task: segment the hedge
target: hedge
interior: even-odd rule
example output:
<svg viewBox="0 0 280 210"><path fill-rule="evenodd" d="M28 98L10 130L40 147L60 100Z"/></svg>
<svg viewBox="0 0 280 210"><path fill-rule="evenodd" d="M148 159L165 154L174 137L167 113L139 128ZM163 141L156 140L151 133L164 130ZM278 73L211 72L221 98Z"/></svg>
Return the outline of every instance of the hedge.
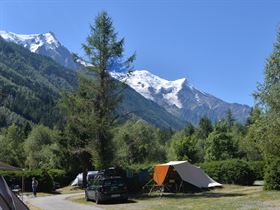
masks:
<svg viewBox="0 0 280 210"><path fill-rule="evenodd" d="M34 170L13 171L0 171L0 175L4 177L7 182L8 182L9 186L14 187L12 186L17 185L21 186L22 184L22 178L24 178L24 185L25 191L32 191L31 184L32 180L32 177L35 177L38 181L39 185L38 186L38 191L41 192L52 192L54 189L54 181L59 180L60 180L65 176L65 172L63 170L57 169L32 169Z"/></svg>
<svg viewBox="0 0 280 210"><path fill-rule="evenodd" d="M265 172L265 189L268 190L280 190L280 158L274 158L276 159L271 159L267 161L267 164Z"/></svg>
<svg viewBox="0 0 280 210"><path fill-rule="evenodd" d="M253 166L252 168L249 163L243 160L235 159L230 160L218 161L206 162L202 164L201 163L201 168L212 178L217 181L221 183L244 185L251 185L254 183L256 176L253 170Z"/></svg>
<svg viewBox="0 0 280 210"><path fill-rule="evenodd" d="M250 161L248 162L251 167L253 170L255 175L255 179L258 180L264 180L265 170L265 165L266 167L265 161Z"/></svg>

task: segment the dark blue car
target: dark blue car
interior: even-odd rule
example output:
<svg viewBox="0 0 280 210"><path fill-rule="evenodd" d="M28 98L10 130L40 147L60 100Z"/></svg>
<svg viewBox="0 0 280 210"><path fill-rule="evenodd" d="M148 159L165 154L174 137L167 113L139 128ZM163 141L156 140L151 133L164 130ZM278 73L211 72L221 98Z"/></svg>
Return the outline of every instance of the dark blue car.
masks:
<svg viewBox="0 0 280 210"><path fill-rule="evenodd" d="M123 178L119 177L106 177L98 176L88 184L88 186L85 191L85 197L87 201L89 200L93 200L98 204L105 201L118 200L125 202L126 202L128 198L127 187L125 183Z"/></svg>

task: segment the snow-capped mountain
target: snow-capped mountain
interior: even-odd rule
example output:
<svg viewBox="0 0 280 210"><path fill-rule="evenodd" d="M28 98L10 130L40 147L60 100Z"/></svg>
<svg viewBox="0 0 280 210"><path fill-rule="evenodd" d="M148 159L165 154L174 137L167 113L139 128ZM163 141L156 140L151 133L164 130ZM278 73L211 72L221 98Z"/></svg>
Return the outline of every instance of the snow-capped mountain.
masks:
<svg viewBox="0 0 280 210"><path fill-rule="evenodd" d="M0 31L0 35L4 40L18 44L30 50L31 52L40 54L51 58L60 64L68 68L73 70L77 69L78 65L75 63L69 50L62 45L56 38L54 34L50 32L43 34L18 34L10 32L4 31Z"/></svg>
<svg viewBox="0 0 280 210"><path fill-rule="evenodd" d="M173 81L169 81L161 78L153 74L146 70L137 70L129 74L120 73L116 72L112 72L111 75L115 78L127 84L139 93L146 98L151 100L163 107L169 112L181 119L195 123L197 123L201 117L206 116L213 121L216 121L224 117L229 109L232 111L234 117L241 122L245 122L248 116L250 109L248 105L233 104L225 102L207 93L201 91L196 88L184 78Z"/></svg>
<svg viewBox="0 0 280 210"><path fill-rule="evenodd" d="M250 110L250 106L225 102L211 95L199 90L190 84L188 80L184 78L173 81L169 81L161 78L153 74L146 70L136 70L130 75L119 72L111 72L111 75L115 78L126 83L145 98L151 100L162 107L174 116L182 120L197 123L201 117L206 116L213 121L217 121L225 116L226 112L230 109L237 120L241 122L245 122L248 116ZM66 48L58 41L53 33L22 35L4 31L0 31L0 36L7 41L13 42L23 46L32 52L35 53L50 57L57 62L70 69L78 69L79 66L87 66L91 65L80 59L74 60L70 51Z"/></svg>
<svg viewBox="0 0 280 210"><path fill-rule="evenodd" d="M139 93L146 98L151 100L161 105L166 105L175 106L178 108L182 108L182 103L178 97L178 93L182 88L182 87L186 82L185 78L173 81L169 81L152 74L146 70L137 70L132 72L132 73L128 75L123 73L115 72L111 72L111 75L115 78L127 84Z"/></svg>

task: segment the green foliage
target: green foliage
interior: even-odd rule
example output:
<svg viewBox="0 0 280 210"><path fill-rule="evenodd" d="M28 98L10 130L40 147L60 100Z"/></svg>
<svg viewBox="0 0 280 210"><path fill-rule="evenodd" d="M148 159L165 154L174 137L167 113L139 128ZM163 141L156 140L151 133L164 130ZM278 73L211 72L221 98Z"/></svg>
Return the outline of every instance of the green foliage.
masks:
<svg viewBox="0 0 280 210"><path fill-rule="evenodd" d="M263 117L262 116L263 114L260 109L256 108L252 109L252 110L248 119L247 126L247 132L246 137L245 137L243 142L241 142L241 146L246 154L246 158L249 160L258 160L262 159L262 153L263 147L262 142L264 142L263 140L265 134L264 125Z"/></svg>
<svg viewBox="0 0 280 210"><path fill-rule="evenodd" d="M277 39L272 53L270 56L267 60L265 68L265 76L263 84L259 84L258 88L258 92L255 93L255 96L258 101L268 110L277 113L279 116L280 104L280 29L277 34Z"/></svg>
<svg viewBox="0 0 280 210"><path fill-rule="evenodd" d="M208 137L209 133L211 133L213 131L213 127L211 121L206 117L204 117L200 119L196 133L197 138L202 139L206 139Z"/></svg>
<svg viewBox="0 0 280 210"><path fill-rule="evenodd" d="M280 160L280 129L279 131L280 123L280 29L277 35L277 40L274 46L273 52L267 60L265 68L265 76L263 84L259 84L258 91L253 94L262 110L258 109L253 109L248 122L248 133L246 139L248 144L247 149L249 156L254 158L260 156L260 152L267 162L265 173L265 189L272 190L280 190L280 166L279 168Z"/></svg>
<svg viewBox="0 0 280 210"><path fill-rule="evenodd" d="M234 141L233 142L232 136L227 133L216 130L210 134L206 140L205 145L205 160L209 161L214 160L224 160L234 158L236 157L238 150L238 148Z"/></svg>
<svg viewBox="0 0 280 210"><path fill-rule="evenodd" d="M280 158L270 158L267 163L264 180L265 180L265 189L268 190L280 190Z"/></svg>
<svg viewBox="0 0 280 210"><path fill-rule="evenodd" d="M0 134L0 160L8 163L15 166L20 166L21 168L24 164L24 160L25 156L23 149L23 143L24 139L20 136L18 127L14 124L13 124L7 128L1 136Z"/></svg>
<svg viewBox="0 0 280 210"><path fill-rule="evenodd" d="M52 60L43 56L32 53L27 49L15 44L0 39L0 89L4 96L1 96L0 121L0 126L5 126L13 124L11 123L23 124L27 119L35 123L43 123L47 125L52 126L58 123L60 118L58 111L55 107L56 102L59 96L60 90L73 89L77 84L75 72L66 69L56 63Z"/></svg>
<svg viewBox="0 0 280 210"><path fill-rule="evenodd" d="M115 162L119 165L126 166L132 164L136 164L148 162L165 161L165 154L164 147L160 143L159 139L160 135L157 129L140 120L136 121L129 121L115 131L115 137L114 141L116 146L116 158Z"/></svg>
<svg viewBox="0 0 280 210"><path fill-rule="evenodd" d="M254 175L256 180L264 180L265 171L265 167L266 167L265 161L258 160L260 161L248 161L248 163L253 170L254 171Z"/></svg>
<svg viewBox="0 0 280 210"><path fill-rule="evenodd" d="M16 185L16 184L21 185L22 183L22 177L24 178L25 186L25 191L32 191L31 185L32 181L32 177L34 177L38 180L39 184L38 187L38 191L43 192L52 192L53 190L53 180L48 171L48 169L31 169L33 170L15 171L0 171L0 175L4 176L7 182L11 185L11 184Z"/></svg>
<svg viewBox="0 0 280 210"><path fill-rule="evenodd" d="M94 81L92 87L86 91L91 92L88 100L93 101L92 108L93 116L92 118L95 126L94 137L95 141L93 149L93 161L97 168L104 168L110 166L112 159L113 161L112 141L112 136L110 132L115 117L114 112L119 104L121 97L116 89L119 88L114 80L110 75L108 71L114 66L115 67L117 63L123 68L130 70L130 64L135 60L135 55L131 56L126 61L119 63L123 58L124 46L124 39L117 40L117 34L114 29L112 20L106 12L101 12L95 19L94 24L90 26L90 33L85 44L83 44L83 47L92 65L93 66L88 67L89 72L94 72Z"/></svg>
<svg viewBox="0 0 280 210"><path fill-rule="evenodd" d="M224 117L225 124L227 128L227 129L229 132L234 125L235 119L233 117L231 110L228 110L225 119Z"/></svg>
<svg viewBox="0 0 280 210"><path fill-rule="evenodd" d="M198 155L197 155L199 159L198 158L198 162L202 162L204 161L205 151L205 142L208 136L213 130L212 122L206 117L202 117L199 122L198 126L195 132L195 136L197 140L196 146Z"/></svg>
<svg viewBox="0 0 280 210"><path fill-rule="evenodd" d="M195 132L195 126L194 128L193 124L189 123L187 123L186 128L182 131L184 131L185 135L190 136L194 134Z"/></svg>
<svg viewBox="0 0 280 210"><path fill-rule="evenodd" d="M252 185L255 179L255 175L254 172L249 163L243 160L234 159L232 160L217 161L207 162L201 164L202 169L212 178L217 181L223 183L233 184L246 185Z"/></svg>
<svg viewBox="0 0 280 210"><path fill-rule="evenodd" d="M260 159L260 156L264 157L264 158L273 156L275 157L279 157L280 151L280 142L279 138L280 132L279 128L280 124L280 117L271 113L265 113L261 115L260 115L258 119L252 124L249 127L248 132L246 138L247 144L248 142L247 149L247 154L256 159Z"/></svg>
<svg viewBox="0 0 280 210"><path fill-rule="evenodd" d="M194 136L189 136L184 133L186 132L177 132L171 139L171 153L170 158L174 160L189 160L189 162L196 162L197 156L196 158L197 153L196 146L195 148L196 142ZM174 153L173 155L171 154Z"/></svg>
<svg viewBox="0 0 280 210"><path fill-rule="evenodd" d="M52 168L60 167L61 160L62 156L61 153L61 149L58 144L59 140L59 134L57 131L49 129L49 128L42 125L36 125L31 132L24 144L24 149L27 156L26 159L26 164L29 168L33 168L54 167Z"/></svg>
<svg viewBox="0 0 280 210"><path fill-rule="evenodd" d="M92 159L94 166L98 169L110 167L113 159L112 135L111 131L115 123L117 108L121 100L120 91L123 87L111 77L108 71L114 66L130 70L130 65L134 59L134 55L123 62L124 39L117 41L117 34L114 29L112 20L106 12L101 12L95 19L94 24L90 26L90 34L87 38L86 42L83 47L91 65L87 67L87 73L84 75L80 75L79 80L80 85L78 90L72 93L66 93L61 103L66 115L66 120L67 124L65 129L66 137L68 141L67 145L69 146L70 153L80 159L84 172L90 167Z"/></svg>
<svg viewBox="0 0 280 210"><path fill-rule="evenodd" d="M71 173L64 171L66 170L60 169L56 169L50 168L52 169L48 169L47 171L49 175L52 179L54 181L59 183L61 187L69 185L70 182L73 181L73 176L71 176Z"/></svg>

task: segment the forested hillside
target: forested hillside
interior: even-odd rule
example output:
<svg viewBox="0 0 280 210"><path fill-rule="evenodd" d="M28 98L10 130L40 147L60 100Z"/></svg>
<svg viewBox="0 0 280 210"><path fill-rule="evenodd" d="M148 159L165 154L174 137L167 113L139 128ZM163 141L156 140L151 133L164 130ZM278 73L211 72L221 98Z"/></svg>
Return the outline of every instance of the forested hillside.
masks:
<svg viewBox="0 0 280 210"><path fill-rule="evenodd" d="M5 127L15 122L21 124L27 120L34 123L42 123L51 127L58 124L61 118L57 107L57 103L60 93L65 90L73 90L78 86L77 73L66 68L58 64L48 57L33 53L26 49L16 44L4 41L0 36L0 89L1 93L0 122L0 127ZM123 101L118 110L121 120L125 120L129 118L142 119L158 127L166 128L179 129L183 127L184 123L169 113L163 108L151 101L146 99L127 85L123 93Z"/></svg>
<svg viewBox="0 0 280 210"><path fill-rule="evenodd" d="M49 58L36 54L32 53L28 50L15 44L6 42L0 38L0 88L1 94L0 125L2 127L10 124L13 122L22 123L26 120L36 123L42 123L49 126L54 125L58 119L58 112L55 106L61 90L70 90L78 84L77 82L75 73L59 65Z"/></svg>

